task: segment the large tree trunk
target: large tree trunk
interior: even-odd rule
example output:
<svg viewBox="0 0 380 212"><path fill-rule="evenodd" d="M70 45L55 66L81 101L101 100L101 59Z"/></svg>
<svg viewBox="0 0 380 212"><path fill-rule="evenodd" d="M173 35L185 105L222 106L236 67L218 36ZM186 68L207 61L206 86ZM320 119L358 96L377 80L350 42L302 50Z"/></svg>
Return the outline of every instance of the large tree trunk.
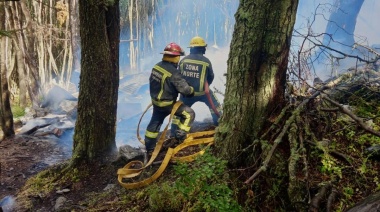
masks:
<svg viewBox="0 0 380 212"><path fill-rule="evenodd" d="M284 0L280 1L270 0L241 0L239 7L235 15L236 22L230 48L229 57L227 63L227 78L223 114L215 137L216 145L219 155L228 161L232 169L246 168L245 174L253 173L260 165L265 154L260 154L268 150L268 146L272 144L267 141L261 141L262 147L253 143L260 144L260 136L280 113L285 104L285 95L286 74L291 38L298 4L298 0ZM249 188L254 193L252 207L259 210L264 207L289 209L290 203L287 193L287 161L282 158L290 156L282 153L273 155L274 167L267 167L265 175L255 180ZM239 176L246 180L250 175Z"/></svg>
<svg viewBox="0 0 380 212"><path fill-rule="evenodd" d="M9 137L15 134L14 130L13 121L13 115L11 110L10 101L10 93L8 89L8 85L6 68L5 61L5 53L1 53L0 56L0 92L1 96L0 101L0 119L1 129L3 132L3 138ZM5 29L5 11L4 4L6 3L0 3L0 31L6 30ZM5 47L5 43L6 41L4 36L0 36L0 49L2 50L6 49Z"/></svg>
<svg viewBox="0 0 380 212"><path fill-rule="evenodd" d="M81 60L81 70L79 91L78 112L78 118L76 122L74 138L74 151L72 163L74 166L79 162L94 161L103 156L116 150L115 138L116 130L116 119L119 78L119 68L118 64L120 24L119 21L119 1L115 0L113 5L104 5L105 1L95 0L79 0L80 25L81 45L82 49Z"/></svg>
<svg viewBox="0 0 380 212"><path fill-rule="evenodd" d="M298 0L271 1L263 0L242 0L235 16L236 22L229 54L225 97L224 102L224 111L218 131L217 136L217 145L221 151L221 155L229 161L231 165L236 167L251 163L256 158L248 158L239 151L252 144L267 123L271 121L274 116L276 116L284 104L284 95L286 78L286 74L291 37L294 24ZM246 152L250 155L253 152Z"/></svg>

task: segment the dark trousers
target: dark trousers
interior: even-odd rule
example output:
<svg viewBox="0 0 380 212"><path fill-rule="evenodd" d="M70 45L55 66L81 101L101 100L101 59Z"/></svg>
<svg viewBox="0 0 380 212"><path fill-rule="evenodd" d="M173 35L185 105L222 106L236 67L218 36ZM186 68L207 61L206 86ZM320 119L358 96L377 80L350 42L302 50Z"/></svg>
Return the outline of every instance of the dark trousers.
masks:
<svg viewBox="0 0 380 212"><path fill-rule="evenodd" d="M180 98L180 102L181 101L186 105L190 107L197 102L201 102L205 103L208 107L210 111L214 125L217 126L218 126L218 120L219 118L217 114L216 115L214 111L212 108L211 104L206 95L198 96L196 96L188 98L184 97L181 94ZM218 100L212 91L210 89L210 96L213 103L216 109L221 116L222 111Z"/></svg>
<svg viewBox="0 0 380 212"><path fill-rule="evenodd" d="M158 107L160 106L153 105L153 113L150 121L147 127L145 135L145 145L147 150L149 151L153 150L156 144L158 135L162 124L166 117L171 113L173 106L173 105L162 107ZM179 117L181 124L182 128L185 132L189 132L192 124L194 122L195 114L193 110L188 106L184 104L180 104L182 105L179 107L175 113L175 116Z"/></svg>
<svg viewBox="0 0 380 212"><path fill-rule="evenodd" d="M183 97L181 94L180 98L180 102L181 101L186 105L190 107L197 102L201 102L205 103L208 107L210 111L214 125L214 126L218 126L218 122L219 118L212 108L211 104L206 95L190 97ZM213 92L210 89L210 96L213 103L215 107L219 114L220 115L222 114L222 110L221 109L220 104ZM178 117L174 117L172 122L171 129L171 135L174 135L175 131L178 130L178 121L179 123Z"/></svg>

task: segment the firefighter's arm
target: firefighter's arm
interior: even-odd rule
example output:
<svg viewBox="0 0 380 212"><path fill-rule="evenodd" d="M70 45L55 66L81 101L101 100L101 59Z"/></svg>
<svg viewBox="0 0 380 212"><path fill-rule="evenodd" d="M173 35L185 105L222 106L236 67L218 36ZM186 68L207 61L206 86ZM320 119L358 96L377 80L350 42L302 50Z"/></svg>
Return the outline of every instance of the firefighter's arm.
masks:
<svg viewBox="0 0 380 212"><path fill-rule="evenodd" d="M207 81L209 85L213 82L214 78L214 72L211 64L210 62L207 72Z"/></svg>
<svg viewBox="0 0 380 212"><path fill-rule="evenodd" d="M178 73L173 76L172 77L172 82L174 86L177 90L177 91L183 95L183 96L188 97L194 96L194 88L188 84L188 82L184 79L181 77L183 76Z"/></svg>

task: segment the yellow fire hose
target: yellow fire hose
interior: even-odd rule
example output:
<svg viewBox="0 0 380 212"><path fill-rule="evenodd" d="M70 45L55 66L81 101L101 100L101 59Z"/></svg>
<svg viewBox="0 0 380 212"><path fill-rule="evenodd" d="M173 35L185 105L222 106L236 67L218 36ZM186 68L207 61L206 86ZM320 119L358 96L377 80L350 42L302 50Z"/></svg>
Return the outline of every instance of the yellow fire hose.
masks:
<svg viewBox="0 0 380 212"><path fill-rule="evenodd" d="M174 148L168 148L167 152L159 168L153 175L146 179L137 182L133 182L129 183L123 182L123 179L133 178L141 174L144 169L148 167L153 163L161 149L165 141L165 137L168 127L171 122L173 116L176 111L183 102L177 101L174 105L169 118L168 124L167 124L158 141L150 159L145 164L141 161L132 161L127 164L122 168L117 171L118 181L124 188L128 189L132 189L142 187L147 185L151 183L157 179L163 172L167 166L170 161L173 162L182 161L189 162L194 160L196 156L204 154L205 148L213 144L215 131L214 130L192 133L188 134L187 138L180 144ZM192 146L204 144L208 145L200 151L190 155L178 157L174 156L183 149ZM139 128L142 118L148 110L152 105L150 103L140 118L139 123L137 129L137 137L139 141L143 144L145 144L144 140L142 140L139 134Z"/></svg>

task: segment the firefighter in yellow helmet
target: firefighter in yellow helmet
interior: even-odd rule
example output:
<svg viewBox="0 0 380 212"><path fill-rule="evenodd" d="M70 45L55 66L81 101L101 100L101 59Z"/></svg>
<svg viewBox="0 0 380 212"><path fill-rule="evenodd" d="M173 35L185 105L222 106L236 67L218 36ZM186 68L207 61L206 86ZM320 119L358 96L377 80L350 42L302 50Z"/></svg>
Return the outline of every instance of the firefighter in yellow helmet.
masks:
<svg viewBox="0 0 380 212"><path fill-rule="evenodd" d="M190 49L190 54L182 59L179 64L179 69L181 73L186 80L190 85L194 87L195 91L194 96L189 98L180 94L180 100L186 105L190 107L197 102L202 102L206 104L210 110L214 125L218 127L218 120L221 113L221 109L220 104L213 92L209 89L209 85L213 82L214 78L214 74L211 62L208 58L204 56L206 49L207 45L205 41L202 37L196 36L191 39L189 47ZM174 118L171 128L171 133L175 133L174 132L179 124L178 119Z"/></svg>
<svg viewBox="0 0 380 212"><path fill-rule="evenodd" d="M178 94L189 97L194 95L194 88L188 84L180 73L177 68L180 57L184 55L184 52L178 44L174 43L169 43L161 54L163 54L162 60L153 67L149 80L150 82L150 94L153 106L153 114L146 130L145 137L145 145L148 153L153 151L156 145L158 135L162 124L165 118L170 114L174 104L177 100ZM177 140L183 141L186 137L190 129L195 117L194 111L183 103L178 109L175 114L179 118L178 120L180 127L177 131L175 136Z"/></svg>

